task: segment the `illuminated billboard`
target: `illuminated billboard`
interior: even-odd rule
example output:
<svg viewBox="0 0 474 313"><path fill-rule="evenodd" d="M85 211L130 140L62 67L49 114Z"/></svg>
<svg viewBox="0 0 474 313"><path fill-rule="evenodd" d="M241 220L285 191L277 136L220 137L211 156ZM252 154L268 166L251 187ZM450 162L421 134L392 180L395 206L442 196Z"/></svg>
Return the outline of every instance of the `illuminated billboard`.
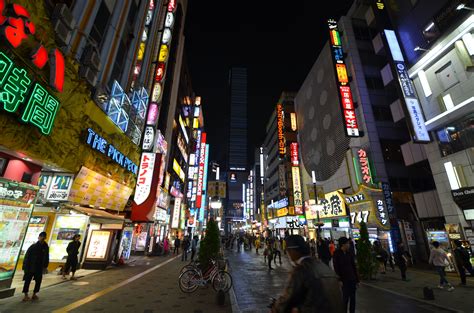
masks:
<svg viewBox="0 0 474 313"><path fill-rule="evenodd" d="M351 90L349 84L349 78L346 66L344 62L344 58L340 36L336 20L330 19L328 21L328 25L330 33L330 39L331 51L335 67L336 78L336 82L339 88L339 96L341 104L341 109L343 117L345 130L346 135L350 137L358 137L360 136L355 109L352 98Z"/></svg>
<svg viewBox="0 0 474 313"><path fill-rule="evenodd" d="M278 142L279 152L280 158L284 158L286 154L286 145L284 133L284 113L282 104L277 104L277 122L278 138Z"/></svg>

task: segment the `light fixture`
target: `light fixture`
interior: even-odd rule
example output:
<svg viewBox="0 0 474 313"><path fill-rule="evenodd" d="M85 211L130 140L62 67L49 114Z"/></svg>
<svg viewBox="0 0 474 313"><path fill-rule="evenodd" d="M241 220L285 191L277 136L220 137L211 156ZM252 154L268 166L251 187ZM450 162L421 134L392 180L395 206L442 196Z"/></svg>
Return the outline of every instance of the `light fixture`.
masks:
<svg viewBox="0 0 474 313"><path fill-rule="evenodd" d="M429 30L435 26L434 22L431 22L424 30L424 32L428 32Z"/></svg>
<svg viewBox="0 0 474 313"><path fill-rule="evenodd" d="M429 97L432 93L426 74L423 70L420 70L418 74L418 76L420 80L425 97Z"/></svg>
<svg viewBox="0 0 474 313"><path fill-rule="evenodd" d="M414 49L414 51L429 51L429 49L422 48L418 46L417 45Z"/></svg>
<svg viewBox="0 0 474 313"><path fill-rule="evenodd" d="M460 189L461 185L455 168L452 163L453 162L445 162L444 165L448 178L451 189L451 190L455 190Z"/></svg>
<svg viewBox="0 0 474 313"><path fill-rule="evenodd" d="M461 10L463 9L467 10L474 11L474 8L469 7L464 4L459 4L456 8L456 10Z"/></svg>
<svg viewBox="0 0 474 313"><path fill-rule="evenodd" d="M445 107L447 111L452 109L453 107L454 109L454 104L450 94L448 93L442 97Z"/></svg>

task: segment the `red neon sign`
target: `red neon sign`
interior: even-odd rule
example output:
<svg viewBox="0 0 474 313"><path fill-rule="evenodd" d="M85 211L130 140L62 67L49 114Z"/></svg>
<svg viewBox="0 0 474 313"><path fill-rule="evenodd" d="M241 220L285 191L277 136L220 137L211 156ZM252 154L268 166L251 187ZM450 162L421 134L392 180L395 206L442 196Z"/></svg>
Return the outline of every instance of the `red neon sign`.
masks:
<svg viewBox="0 0 474 313"><path fill-rule="evenodd" d="M156 69L155 77L155 81L159 82L163 79L165 72L165 63L163 62L159 62Z"/></svg>
<svg viewBox="0 0 474 313"><path fill-rule="evenodd" d="M10 11L13 13L11 17L4 14L8 12L5 0L0 0L0 22L1 28L0 32L3 37L5 37L9 44L16 49L21 45L23 41L29 38L29 35L34 35L36 30L34 23L29 19L30 15L26 8L17 4L13 4L9 5ZM64 74L65 66L64 57L58 49L53 49L51 52L51 68L50 83L57 91L62 92L64 81ZM48 56L46 48L41 45L32 53L32 63L41 70L48 61Z"/></svg>
<svg viewBox="0 0 474 313"><path fill-rule="evenodd" d="M168 7L168 11L170 12L174 12L174 11L176 8L176 0L169 0Z"/></svg>
<svg viewBox="0 0 474 313"><path fill-rule="evenodd" d="M201 207L202 197L202 193L204 173L205 162L206 148L206 139L207 135L204 131L201 136L200 154L199 158L198 179L196 198L196 208L200 208Z"/></svg>
<svg viewBox="0 0 474 313"><path fill-rule="evenodd" d="M299 143L293 142L292 142L290 146L291 148L291 162L293 166L298 166L299 164L298 144Z"/></svg>
<svg viewBox="0 0 474 313"><path fill-rule="evenodd" d="M362 180L367 184L371 183L373 182L369 165L369 161L367 156L367 152L363 149L359 149L358 151L358 155L360 164L360 168L362 175Z"/></svg>

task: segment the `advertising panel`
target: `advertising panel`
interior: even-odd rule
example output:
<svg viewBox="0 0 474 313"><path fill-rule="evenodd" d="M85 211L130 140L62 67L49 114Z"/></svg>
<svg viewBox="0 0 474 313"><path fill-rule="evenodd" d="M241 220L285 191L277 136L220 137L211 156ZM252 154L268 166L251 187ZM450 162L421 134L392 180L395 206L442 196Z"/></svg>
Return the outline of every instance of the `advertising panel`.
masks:
<svg viewBox="0 0 474 313"><path fill-rule="evenodd" d="M297 215L303 214L303 204L302 191L301 184L299 167L292 167L293 192L294 196L294 200L295 214L299 214Z"/></svg>
<svg viewBox="0 0 474 313"><path fill-rule="evenodd" d="M155 164L155 160L156 156L155 153L142 153L140 167L138 174L135 192L134 201L139 205L143 203L147 199L150 194L151 189L151 185L153 177L153 171Z"/></svg>
<svg viewBox="0 0 474 313"><path fill-rule="evenodd" d="M179 197L176 197L174 203L172 218L171 228L178 228L179 226L180 219L181 205L181 200L183 200Z"/></svg>
<svg viewBox="0 0 474 313"><path fill-rule="evenodd" d="M112 233L111 231L103 230L93 230L91 236L89 243L88 249L86 255L86 260L91 260L98 261L102 260L105 261L107 257L108 248Z"/></svg>
<svg viewBox="0 0 474 313"><path fill-rule="evenodd" d="M114 210L123 211L132 192L132 189L106 177L83 166L75 178L69 194L68 201L80 204L106 207L106 208Z"/></svg>
<svg viewBox="0 0 474 313"><path fill-rule="evenodd" d="M65 262L67 255L66 249L71 240L73 239L74 235L79 234L84 239L84 234L87 227L89 218L84 215L57 215L55 222L53 226L53 230L50 239L49 247L50 257L50 261L61 262Z"/></svg>
<svg viewBox="0 0 474 313"><path fill-rule="evenodd" d="M348 137L358 137L360 136L355 108L354 108L351 91L349 84L349 79L346 66L344 62L344 56L337 23L334 19L329 19L328 23L330 38L331 51L335 67L336 78L336 82L340 90L339 96L341 104L341 111L345 126L345 132Z"/></svg>
<svg viewBox="0 0 474 313"><path fill-rule="evenodd" d="M123 257L127 261L130 257L132 241L133 227L125 227L123 231L121 240L119 253L118 255Z"/></svg>
<svg viewBox="0 0 474 313"><path fill-rule="evenodd" d="M292 131L297 131L297 120L296 113L291 113L290 115L291 123L291 127Z"/></svg>
<svg viewBox="0 0 474 313"><path fill-rule="evenodd" d="M292 166L298 166L299 164L298 144L297 142L296 142L292 142L290 146L291 150L290 148L291 156L291 160Z"/></svg>
<svg viewBox="0 0 474 313"><path fill-rule="evenodd" d="M50 186L47 193L46 200L51 201L66 201L69 195L70 190L72 186L73 178L73 174L55 174L52 179Z"/></svg>
<svg viewBox="0 0 474 313"><path fill-rule="evenodd" d="M318 199L318 203L322 206L320 213L320 218L328 218L332 217L345 216L347 215L346 206L344 199L341 193L343 191L341 190L335 191L325 194L324 198Z"/></svg>
<svg viewBox="0 0 474 313"><path fill-rule="evenodd" d="M46 216L31 216L21 251L21 255L25 254L27 249L33 244L37 242L39 234L44 231L47 223L48 217Z"/></svg>
<svg viewBox="0 0 474 313"><path fill-rule="evenodd" d="M395 32L392 30L385 29L384 31L394 63L400 86L402 91L406 106L404 110L410 118L410 122L409 127L414 141L417 142L426 143L431 141L430 137L425 125L425 121L422 110L417 98L414 85L408 74L403 55L400 48Z"/></svg>
<svg viewBox="0 0 474 313"><path fill-rule="evenodd" d="M197 187L196 202L196 206L197 208L201 207L202 195L203 188L204 170L205 165L206 161L206 133L202 132L201 138L200 151L199 159L198 180Z"/></svg>
<svg viewBox="0 0 474 313"><path fill-rule="evenodd" d="M278 140L279 154L280 158L284 158L286 154L286 140L284 134L284 113L282 104L277 104L277 124Z"/></svg>
<svg viewBox="0 0 474 313"><path fill-rule="evenodd" d="M359 170L361 177L362 183L368 184L369 185L373 185L374 183L373 178L371 172L368 155L366 150L361 148L357 150Z"/></svg>

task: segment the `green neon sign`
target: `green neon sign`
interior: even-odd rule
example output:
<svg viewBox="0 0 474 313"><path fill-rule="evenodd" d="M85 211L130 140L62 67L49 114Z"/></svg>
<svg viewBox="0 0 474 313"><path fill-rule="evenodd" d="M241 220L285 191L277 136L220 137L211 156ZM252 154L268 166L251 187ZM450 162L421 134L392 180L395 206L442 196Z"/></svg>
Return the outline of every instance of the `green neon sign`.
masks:
<svg viewBox="0 0 474 313"><path fill-rule="evenodd" d="M10 113L16 113L22 103L27 103L21 116L21 120L25 123L35 125L45 136L50 134L60 105L59 101L53 96L42 86L38 83L33 84L31 79L27 75L26 70L15 66L12 60L5 55L4 53L0 52L0 108Z"/></svg>

